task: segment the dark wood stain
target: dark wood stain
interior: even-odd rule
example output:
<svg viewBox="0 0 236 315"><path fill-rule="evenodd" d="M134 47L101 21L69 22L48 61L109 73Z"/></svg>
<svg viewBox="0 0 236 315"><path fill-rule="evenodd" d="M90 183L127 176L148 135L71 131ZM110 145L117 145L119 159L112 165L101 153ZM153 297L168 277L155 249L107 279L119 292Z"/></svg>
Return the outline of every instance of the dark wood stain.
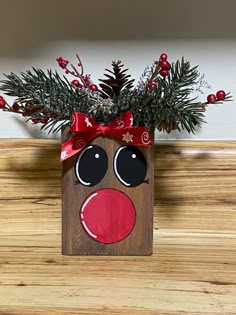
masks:
<svg viewBox="0 0 236 315"><path fill-rule="evenodd" d="M153 146L149 147L139 147L146 159L148 167L146 176L149 180L148 184L144 183L136 187L130 188L121 184L114 174L112 162L116 151L123 143L114 139L100 136L92 141L91 144L96 144L102 146L105 150L109 158L109 164L107 174L98 185L91 187L86 187L82 185L75 185L74 165L76 160L76 155L63 162L62 169L62 253L65 255L152 255L153 224L153 196L154 190L153 186L154 182L153 175ZM78 218L79 210L84 199L91 193L98 189L104 188L114 188L127 194L134 204L136 211L136 223L131 233L123 240L119 242L111 244L103 244L91 239L85 232ZM64 130L62 141L68 138L68 130Z"/></svg>

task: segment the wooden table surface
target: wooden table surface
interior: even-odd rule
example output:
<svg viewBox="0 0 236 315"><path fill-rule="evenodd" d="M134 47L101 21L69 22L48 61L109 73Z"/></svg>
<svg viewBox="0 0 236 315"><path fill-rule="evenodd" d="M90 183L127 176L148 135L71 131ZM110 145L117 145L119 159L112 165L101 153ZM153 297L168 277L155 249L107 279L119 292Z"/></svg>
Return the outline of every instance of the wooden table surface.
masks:
<svg viewBox="0 0 236 315"><path fill-rule="evenodd" d="M150 314L156 315L199 314L236 314L236 142L171 142L157 144L155 150L155 189L154 252L152 257L74 257L61 255L61 229L60 170L59 157L60 145L54 140L37 140L0 140L0 315L30 315L125 314L129 315Z"/></svg>

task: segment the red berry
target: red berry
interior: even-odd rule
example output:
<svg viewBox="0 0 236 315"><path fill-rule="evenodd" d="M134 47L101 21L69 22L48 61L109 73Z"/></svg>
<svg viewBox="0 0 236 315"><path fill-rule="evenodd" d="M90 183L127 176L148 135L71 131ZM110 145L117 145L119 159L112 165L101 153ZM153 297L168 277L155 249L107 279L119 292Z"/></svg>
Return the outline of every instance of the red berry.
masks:
<svg viewBox="0 0 236 315"><path fill-rule="evenodd" d="M79 88L83 87L82 86L79 81L75 79L75 81L74 79L71 83L75 86Z"/></svg>
<svg viewBox="0 0 236 315"><path fill-rule="evenodd" d="M86 82L88 81L88 77L89 76L85 75L83 76L82 77L83 81Z"/></svg>
<svg viewBox="0 0 236 315"><path fill-rule="evenodd" d="M95 92L96 90L97 92L98 88L96 84L91 84L89 88L90 90Z"/></svg>
<svg viewBox="0 0 236 315"><path fill-rule="evenodd" d="M5 99L1 96L0 97L0 108L4 108L6 104L6 103Z"/></svg>
<svg viewBox="0 0 236 315"><path fill-rule="evenodd" d="M226 94L224 90L219 90L216 94L218 100L224 100L226 96Z"/></svg>
<svg viewBox="0 0 236 315"><path fill-rule="evenodd" d="M69 62L68 60L65 60L61 57L59 57L55 60L57 60L59 66L63 69L65 69Z"/></svg>
<svg viewBox="0 0 236 315"><path fill-rule="evenodd" d="M24 109L25 113L30 113L34 111L31 107L32 104L30 102L26 102L25 105Z"/></svg>
<svg viewBox="0 0 236 315"><path fill-rule="evenodd" d="M62 69L66 68L67 64L68 66L69 61L67 60L63 60L62 68L64 68Z"/></svg>
<svg viewBox="0 0 236 315"><path fill-rule="evenodd" d="M152 80L151 79L147 79L148 86L150 87L152 83Z"/></svg>
<svg viewBox="0 0 236 315"><path fill-rule="evenodd" d="M37 118L32 118L32 122L36 124L37 123L39 122L39 119Z"/></svg>
<svg viewBox="0 0 236 315"><path fill-rule="evenodd" d="M170 70L171 68L171 66L169 62L165 60L163 60L160 64L161 68L165 70Z"/></svg>
<svg viewBox="0 0 236 315"><path fill-rule="evenodd" d="M161 69L160 71L160 75L163 77L167 76L169 72L168 70Z"/></svg>
<svg viewBox="0 0 236 315"><path fill-rule="evenodd" d="M14 111L18 112L20 108L20 105L18 103L14 103L12 106L12 108Z"/></svg>
<svg viewBox="0 0 236 315"><path fill-rule="evenodd" d="M45 115L49 114L49 111L46 109L44 109L42 113Z"/></svg>
<svg viewBox="0 0 236 315"><path fill-rule="evenodd" d="M207 102L213 104L217 101L215 100L217 100L215 95L213 94L209 94L207 97Z"/></svg>
<svg viewBox="0 0 236 315"><path fill-rule="evenodd" d="M81 63L80 63L77 64L79 68L81 65Z"/></svg>
<svg viewBox="0 0 236 315"><path fill-rule="evenodd" d="M89 82L88 81L84 82L84 85L82 85L86 88L89 86Z"/></svg>
<svg viewBox="0 0 236 315"><path fill-rule="evenodd" d="M46 118L42 120L41 121L42 124L46 124L48 122L49 118Z"/></svg>
<svg viewBox="0 0 236 315"><path fill-rule="evenodd" d="M159 61L157 61L153 62L157 65L159 64Z"/></svg>
<svg viewBox="0 0 236 315"><path fill-rule="evenodd" d="M152 85L151 83L150 89L152 90L156 90L157 88L157 84L153 83Z"/></svg>
<svg viewBox="0 0 236 315"><path fill-rule="evenodd" d="M165 60L166 61L168 57L166 53L162 53L160 56L160 58L163 62Z"/></svg>
<svg viewBox="0 0 236 315"><path fill-rule="evenodd" d="M0 100L0 108L5 108L6 102L4 100Z"/></svg>

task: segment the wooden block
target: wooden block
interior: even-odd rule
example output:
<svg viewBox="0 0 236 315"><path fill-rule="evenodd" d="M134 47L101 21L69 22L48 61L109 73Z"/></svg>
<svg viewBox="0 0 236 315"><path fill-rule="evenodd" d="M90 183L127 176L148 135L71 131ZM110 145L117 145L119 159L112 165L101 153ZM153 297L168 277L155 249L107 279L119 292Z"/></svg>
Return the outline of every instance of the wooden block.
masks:
<svg viewBox="0 0 236 315"><path fill-rule="evenodd" d="M152 255L153 221L153 147L139 147L131 146L112 138L100 136L95 139L84 149L76 155L62 162L62 251L64 255ZM70 131L65 129L62 136L63 143L71 137Z"/></svg>

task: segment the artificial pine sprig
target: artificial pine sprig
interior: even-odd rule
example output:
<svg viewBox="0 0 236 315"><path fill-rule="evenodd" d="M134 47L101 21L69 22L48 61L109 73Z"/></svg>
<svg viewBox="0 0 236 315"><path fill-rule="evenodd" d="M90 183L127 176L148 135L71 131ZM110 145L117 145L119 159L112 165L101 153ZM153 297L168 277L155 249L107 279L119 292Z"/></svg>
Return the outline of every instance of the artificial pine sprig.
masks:
<svg viewBox="0 0 236 315"><path fill-rule="evenodd" d="M20 76L13 73L6 75L6 79L2 81L1 89L4 90L6 95L16 97L13 106L6 104L3 109L3 110L17 113L32 120L33 123L43 123L42 129L49 129L49 132L58 132L64 125L68 124L71 118L72 114L75 110L83 112L87 112L89 109L90 103L95 102L97 98L101 98L95 93L89 92L84 89L79 90L65 78L62 79L57 72L53 73L50 69L45 73L43 70L34 68L33 69L20 74Z"/></svg>
<svg viewBox="0 0 236 315"><path fill-rule="evenodd" d="M134 125L157 129L161 131L171 132L173 130L186 130L193 133L204 121L204 112L209 104L219 104L232 98L222 90L215 94L209 94L206 102L197 102L192 93L201 89L202 85L205 85L196 67L191 67L190 63L183 58L171 64L167 59L167 54L161 54L159 60L155 61L151 66L146 68L136 87L132 87L134 81L127 73L128 69L122 69L123 65L120 61L112 61L113 71L106 69L106 79L100 79L100 89L92 81L90 75L84 73L84 68L80 58L77 54L77 67L61 57L57 58L58 65L64 70L66 75L71 75L77 78L70 82L66 76L61 76L52 70L44 71L40 69L33 68L18 75L11 73L5 75L6 79L1 81L0 89L7 95L15 98L13 105L9 105L4 98L0 95L0 107L5 111L19 113L36 124L40 122L42 129L48 129L49 133L58 131L70 123L73 112L82 112L89 115L99 123L105 124L109 123L126 111L132 111L134 116Z"/></svg>

